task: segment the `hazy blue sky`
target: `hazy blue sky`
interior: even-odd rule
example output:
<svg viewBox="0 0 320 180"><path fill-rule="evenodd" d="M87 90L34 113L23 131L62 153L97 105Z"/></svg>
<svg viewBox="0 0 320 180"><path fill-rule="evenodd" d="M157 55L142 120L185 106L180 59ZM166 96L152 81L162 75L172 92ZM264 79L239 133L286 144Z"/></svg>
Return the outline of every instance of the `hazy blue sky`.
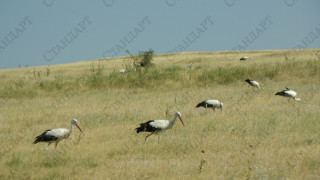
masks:
<svg viewBox="0 0 320 180"><path fill-rule="evenodd" d="M151 48L158 54L180 52L205 51L249 50L280 49L307 48L320 48L320 0L266 0L262 1L236 0L222 0L216 1L204 0L200 1L182 0L141 0L137 1L125 0L101 0L97 1L79 0L40 0L36 1L0 0L0 68L16 68L19 64L33 66L70 63L79 61L126 55L125 50L129 50L133 53Z"/></svg>

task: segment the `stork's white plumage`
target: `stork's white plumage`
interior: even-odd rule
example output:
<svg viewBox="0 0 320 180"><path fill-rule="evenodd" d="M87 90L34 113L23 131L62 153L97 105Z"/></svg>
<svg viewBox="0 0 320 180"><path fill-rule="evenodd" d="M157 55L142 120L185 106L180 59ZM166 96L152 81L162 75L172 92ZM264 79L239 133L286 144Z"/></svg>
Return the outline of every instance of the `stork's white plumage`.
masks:
<svg viewBox="0 0 320 180"><path fill-rule="evenodd" d="M248 79L244 80L250 85L254 87L258 87L256 88L260 89L260 86L258 82L253 80ZM262 87L262 89L263 89L263 88Z"/></svg>
<svg viewBox="0 0 320 180"><path fill-rule="evenodd" d="M51 143L55 142L55 152L56 150L57 144L63 139L67 139L71 133L73 128L73 125L76 125L78 129L82 132L82 131L79 125L78 124L76 119L72 119L71 121L71 125L70 129L62 128L51 129L47 130L40 135L36 137L34 142L32 143L36 144L39 142L47 142L48 144L48 148Z"/></svg>
<svg viewBox="0 0 320 180"><path fill-rule="evenodd" d="M217 107L217 109L221 109L221 113L223 108L223 103L217 100L206 100L200 103L196 106L197 108L200 107L209 108L213 108L214 112Z"/></svg>
<svg viewBox="0 0 320 180"><path fill-rule="evenodd" d="M290 89L286 87L286 90L281 91L276 93L275 95L284 96L282 97L292 98L296 100L296 101L300 101L301 100L300 98L296 98L297 93L295 91L291 90Z"/></svg>
<svg viewBox="0 0 320 180"><path fill-rule="evenodd" d="M244 56L239 59L242 61L246 60L251 58L250 57L246 56Z"/></svg>
<svg viewBox="0 0 320 180"><path fill-rule="evenodd" d="M121 69L120 71L119 69L119 73L125 73L127 71L125 69Z"/></svg>
<svg viewBox="0 0 320 180"><path fill-rule="evenodd" d="M142 132L151 132L151 134L150 134L145 137L145 142L147 139L147 138L153 134L161 133L162 132L168 129L172 128L175 123L176 119L179 118L179 119L184 126L184 123L181 117L181 113L180 112L176 112L174 116L173 120L169 121L170 120L150 120L144 123L141 123L140 126L135 129L137 133Z"/></svg>

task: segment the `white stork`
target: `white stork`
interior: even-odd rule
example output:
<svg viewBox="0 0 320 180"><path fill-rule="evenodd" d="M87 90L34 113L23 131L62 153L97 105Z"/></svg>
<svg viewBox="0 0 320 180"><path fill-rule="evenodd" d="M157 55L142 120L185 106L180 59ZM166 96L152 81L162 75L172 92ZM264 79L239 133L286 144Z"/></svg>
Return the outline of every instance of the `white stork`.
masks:
<svg viewBox="0 0 320 180"><path fill-rule="evenodd" d="M221 109L221 113L223 108L223 103L217 100L206 100L200 103L196 106L197 108L200 107L209 108L213 108L214 112L217 107L217 109Z"/></svg>
<svg viewBox="0 0 320 180"><path fill-rule="evenodd" d="M181 113L180 112L176 112L174 116L173 120L170 121L166 120L150 120L144 123L141 123L140 126L135 129L137 133L142 132L151 132L151 134L150 134L145 137L145 142L147 139L147 138L153 134L155 134L163 132L168 129L172 128L175 123L177 116L183 125L184 125L184 123L181 117Z"/></svg>
<svg viewBox="0 0 320 180"><path fill-rule="evenodd" d="M187 68L192 69L192 63L191 63L187 65Z"/></svg>
<svg viewBox="0 0 320 180"><path fill-rule="evenodd" d="M254 87L258 87L256 88L260 89L259 83L256 81L248 79L244 80L250 85ZM263 89L263 88L262 87L262 89Z"/></svg>
<svg viewBox="0 0 320 180"><path fill-rule="evenodd" d="M240 61L244 61L248 59L250 59L250 57L246 56L244 56L240 58Z"/></svg>
<svg viewBox="0 0 320 180"><path fill-rule="evenodd" d="M300 101L301 100L300 98L296 98L297 93L295 91L291 90L290 89L286 87L286 90L281 91L276 93L275 95L284 96L282 97L292 98L296 100L296 101Z"/></svg>
<svg viewBox="0 0 320 180"><path fill-rule="evenodd" d="M61 139L67 139L71 133L73 128L73 125L76 125L78 129L82 132L82 131L79 125L78 124L76 119L72 119L71 121L71 125L70 129L62 128L51 129L47 130L40 135L36 137L34 142L33 143L33 144L37 144L39 142L47 142L48 144L48 148L51 143L55 142L55 151L56 151L57 146Z"/></svg>
<svg viewBox="0 0 320 180"><path fill-rule="evenodd" d="M119 69L119 73L123 74L124 73L127 71L125 69L121 69L120 71Z"/></svg>

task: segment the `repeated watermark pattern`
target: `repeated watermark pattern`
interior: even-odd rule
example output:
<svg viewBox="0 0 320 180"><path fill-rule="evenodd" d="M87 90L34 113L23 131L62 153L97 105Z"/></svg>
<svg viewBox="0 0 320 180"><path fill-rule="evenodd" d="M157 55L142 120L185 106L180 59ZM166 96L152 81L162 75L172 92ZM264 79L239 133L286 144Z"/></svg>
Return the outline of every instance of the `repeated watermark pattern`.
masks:
<svg viewBox="0 0 320 180"><path fill-rule="evenodd" d="M318 24L317 27L313 28L315 29L309 32L309 33L305 35L303 39L301 40L299 44L296 45L294 49L305 49L309 47L312 43L320 37L320 24Z"/></svg>
<svg viewBox="0 0 320 180"><path fill-rule="evenodd" d="M54 5L57 0L43 0L43 4L48 7L52 7Z"/></svg>
<svg viewBox="0 0 320 180"><path fill-rule="evenodd" d="M164 0L166 4L167 5L171 7L175 6L177 2L181 1L179 0Z"/></svg>
<svg viewBox="0 0 320 180"><path fill-rule="evenodd" d="M125 49L125 48L141 35L146 29L146 28L152 24L152 22L149 16L145 16L142 20L140 20L138 24L123 37L120 40L120 41L111 48L106 50L103 52L103 56L104 58L109 57L114 57L118 55L121 52L127 49Z"/></svg>
<svg viewBox="0 0 320 180"><path fill-rule="evenodd" d="M32 23L30 16L25 16L22 21L18 23L18 25L12 30L3 38L1 39L0 44L0 53L4 51L7 47L14 43L15 40L19 38L22 34Z"/></svg>
<svg viewBox="0 0 320 180"><path fill-rule="evenodd" d="M297 2L300 0L284 0L284 3L288 6L294 6L296 3Z"/></svg>
<svg viewBox="0 0 320 180"><path fill-rule="evenodd" d="M320 35L320 24L318 24L314 29L306 34L300 41L300 42L293 47L294 53L294 57L291 59L293 60L297 58L298 58L301 53L301 51L299 50L306 49L317 40L319 39ZM290 52L292 52L291 50Z"/></svg>
<svg viewBox="0 0 320 180"><path fill-rule="evenodd" d="M230 7L235 5L237 1L240 1L238 0L224 0L224 1L227 6L231 6Z"/></svg>
<svg viewBox="0 0 320 180"><path fill-rule="evenodd" d="M44 53L43 56L46 61L51 61L57 56L87 29L92 22L89 16L86 16L78 23L76 27L69 32L55 45ZM266 139L269 134L268 129L261 129L260 136L250 141L246 141L246 147L241 152L241 156L233 154L228 157L226 163L230 166L238 166L243 161L247 161L251 169L259 167L259 164L255 164L251 161L254 159L254 149ZM103 53L103 57L112 57L116 56L121 52L130 44L141 35L152 22L148 16L146 16L115 45ZM204 20L179 43L166 53L176 53L183 52L200 38L214 23L211 16L207 16ZM243 39L231 50L236 51L246 50L257 39L274 23L269 15L267 16ZM21 23L4 38L1 40L0 47L0 53L17 39L26 29L32 23L28 15ZM294 49L305 49L308 47L318 39L320 35L320 23L314 30L308 33ZM247 103L261 91L257 90L252 90L252 92L244 94L233 106L238 112L243 105ZM307 154L307 151L299 151L288 156L286 160L291 167L294 167L304 159ZM56 102L52 104L51 108L56 109L61 104L68 102L71 96L70 93L65 93L62 97L56 100ZM176 100L180 104L187 103L190 99L190 95L198 93L198 89L194 88L189 91L188 94L181 96ZM121 94L126 98L120 98L111 103L108 108L115 110L121 108L120 99L130 99L130 93ZM18 144L16 139L11 139L10 143L4 148L0 154L0 157L9 152ZM81 134L78 135L80 136L71 138L71 141L60 147L63 149L67 149L74 145L78 145L81 139ZM305 101L311 100L318 91L316 88L309 88L305 94ZM193 148L198 148L204 142L196 141L194 143L186 145ZM166 4L171 7L176 5L179 0L165 0ZM48 7L52 6L57 0L43 0L43 3ZM118 0L102 0L105 6L111 6ZM238 0L224 0L225 4L233 7ZM285 4L292 7L298 0L284 0ZM212 120L204 131L210 131L210 128L214 128L214 122ZM153 166L154 162L143 161L138 163L143 163L147 165ZM236 135L243 132L237 132L237 129L233 129L230 133ZM290 111L284 111L289 115L295 112L295 107ZM229 59L234 59L234 54L228 52ZM308 177L314 177L319 178L320 176L316 175L308 175ZM137 164L133 159L130 164ZM21 133L18 138L24 138ZM3 120L1 113L0 115L0 121ZM258 177L265 177L264 174ZM301 51L297 51L297 56Z"/></svg>
<svg viewBox="0 0 320 180"><path fill-rule="evenodd" d="M201 21L200 25L190 32L187 36L183 38L183 40L171 49L166 52L169 54L178 53L183 52L189 47L206 32L209 28L211 26L214 24L213 20L211 16L207 16ZM170 55L166 57L171 57Z"/></svg>
<svg viewBox="0 0 320 180"><path fill-rule="evenodd" d="M271 27L271 26L274 22L270 16L266 16L260 23L243 38L240 43L239 43L234 47L233 47L231 51L235 51L238 53L234 53L226 52L225 54L227 58L227 59L232 60L236 57L235 56L239 54L241 50L242 51L245 50L253 43L259 38L260 38L265 31L269 28Z"/></svg>
<svg viewBox="0 0 320 180"><path fill-rule="evenodd" d="M104 5L109 7L113 5L115 1L116 2L118 0L102 0Z"/></svg>
<svg viewBox="0 0 320 180"><path fill-rule="evenodd" d="M76 39L80 36L79 35L83 33L88 27L88 26L92 24L92 21L91 21L89 16L86 16L70 31L57 43L54 46L47 50L43 53L43 57L46 61L50 62L51 61L57 56L67 47Z"/></svg>

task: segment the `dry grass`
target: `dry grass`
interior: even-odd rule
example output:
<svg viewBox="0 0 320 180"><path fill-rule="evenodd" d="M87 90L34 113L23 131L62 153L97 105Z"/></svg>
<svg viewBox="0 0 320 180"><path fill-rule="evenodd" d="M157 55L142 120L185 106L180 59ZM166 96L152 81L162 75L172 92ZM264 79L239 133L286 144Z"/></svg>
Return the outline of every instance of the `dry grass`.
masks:
<svg viewBox="0 0 320 180"><path fill-rule="evenodd" d="M0 162L0 179L185 179L320 179L320 139L319 128L320 72L319 49L298 51L254 51L234 56L226 53L184 53L176 55L159 55L154 58L155 68L145 75L144 83L133 79L141 77L133 73L126 75L115 73L122 68L124 58L100 60L103 70L102 81L89 79L91 61L49 67L50 72L47 77L47 67L35 67L36 76L33 68L25 68L0 71ZM74 131L68 140L61 141L58 147L59 153L44 150L46 144L32 145L33 138L49 128L68 127L72 118L77 118L84 132ZM152 119L171 119L175 111L181 111L185 127L178 121L172 129L160 135L160 142L156 136L151 136L144 145L145 134L136 134L134 129L140 123ZM208 98L217 98L225 104L224 112L209 112L194 106L199 102ZM274 96L275 92L282 90L286 85L297 91L302 102L298 103ZM259 91L249 88L243 80L248 76L260 82L266 89ZM251 60L240 62L237 58L243 55L251 56ZM193 63L193 69L185 68L188 63ZM93 82L101 85L92 87ZM124 84L115 83L121 80ZM97 68L98 62L93 63Z"/></svg>

